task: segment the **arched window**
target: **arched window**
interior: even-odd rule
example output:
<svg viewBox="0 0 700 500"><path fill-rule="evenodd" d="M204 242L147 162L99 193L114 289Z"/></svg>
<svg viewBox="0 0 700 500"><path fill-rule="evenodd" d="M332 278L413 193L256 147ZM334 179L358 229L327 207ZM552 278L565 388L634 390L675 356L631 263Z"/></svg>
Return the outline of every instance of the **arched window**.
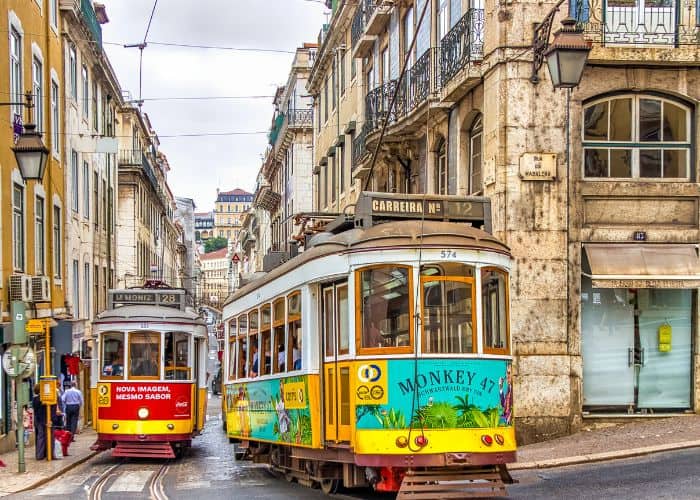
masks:
<svg viewBox="0 0 700 500"><path fill-rule="evenodd" d="M587 104L583 110L583 176L589 178L623 178L688 180L691 148L690 132L691 128L689 108L675 101L652 95L620 95Z"/></svg>
<svg viewBox="0 0 700 500"><path fill-rule="evenodd" d="M475 118L470 130L469 139L469 194L475 194L479 193L483 190L482 171L482 134L483 128L481 114Z"/></svg>

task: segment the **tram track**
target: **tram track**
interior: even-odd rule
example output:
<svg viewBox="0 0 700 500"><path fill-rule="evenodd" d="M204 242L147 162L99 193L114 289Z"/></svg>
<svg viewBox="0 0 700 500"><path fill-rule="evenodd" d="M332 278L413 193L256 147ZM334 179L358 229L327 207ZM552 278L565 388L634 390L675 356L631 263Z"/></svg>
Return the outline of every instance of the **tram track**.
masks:
<svg viewBox="0 0 700 500"><path fill-rule="evenodd" d="M168 500L168 496L165 492L164 479L169 471L171 461L169 460L158 467L151 476L147 483L147 492L149 500ZM102 472L88 490L88 500L102 500L106 485L113 479L119 476L118 469L130 463L128 460L122 460Z"/></svg>

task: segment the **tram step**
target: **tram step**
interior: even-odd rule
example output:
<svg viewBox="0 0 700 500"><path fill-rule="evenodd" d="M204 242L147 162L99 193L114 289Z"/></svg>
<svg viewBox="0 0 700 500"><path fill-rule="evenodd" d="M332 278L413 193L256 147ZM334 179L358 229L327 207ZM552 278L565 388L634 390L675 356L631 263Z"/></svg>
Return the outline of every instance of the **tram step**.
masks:
<svg viewBox="0 0 700 500"><path fill-rule="evenodd" d="M496 467L484 467L486 468L442 469L411 470L407 471L402 481L397 500L412 500L458 498L474 498L506 496L506 490L502 475Z"/></svg>
<svg viewBox="0 0 700 500"><path fill-rule="evenodd" d="M112 451L112 456L117 457L133 457L156 458L175 458L175 454L171 445L166 442L152 442L142 443L118 442Z"/></svg>

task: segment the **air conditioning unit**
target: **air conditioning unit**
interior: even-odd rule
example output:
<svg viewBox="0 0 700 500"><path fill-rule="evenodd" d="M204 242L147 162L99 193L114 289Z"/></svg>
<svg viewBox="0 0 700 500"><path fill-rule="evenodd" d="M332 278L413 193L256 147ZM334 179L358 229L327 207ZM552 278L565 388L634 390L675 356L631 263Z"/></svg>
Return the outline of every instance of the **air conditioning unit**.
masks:
<svg viewBox="0 0 700 500"><path fill-rule="evenodd" d="M50 279L46 276L33 276L32 279L32 302L50 302L51 298L51 286Z"/></svg>
<svg viewBox="0 0 700 500"><path fill-rule="evenodd" d="M32 299L32 276L14 274L9 277L9 297L10 301L19 301L30 302Z"/></svg>

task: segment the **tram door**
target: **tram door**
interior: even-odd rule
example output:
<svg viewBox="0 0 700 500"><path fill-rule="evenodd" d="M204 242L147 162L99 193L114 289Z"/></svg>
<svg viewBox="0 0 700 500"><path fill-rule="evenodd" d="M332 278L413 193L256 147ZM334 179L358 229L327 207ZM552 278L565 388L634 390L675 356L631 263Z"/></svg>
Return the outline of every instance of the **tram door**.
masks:
<svg viewBox="0 0 700 500"><path fill-rule="evenodd" d="M349 357L349 336L348 290L347 282L339 282L322 288L322 319L321 323L324 342L324 354L325 422L325 433L326 441L337 442L350 441L351 431L351 390L350 386L351 364Z"/></svg>
<svg viewBox="0 0 700 500"><path fill-rule="evenodd" d="M193 413L193 428L197 429L201 428L199 417L200 419L199 410L199 389L201 380L200 371L200 364L201 340L195 338L194 347L194 365L193 369L194 375L194 390Z"/></svg>

